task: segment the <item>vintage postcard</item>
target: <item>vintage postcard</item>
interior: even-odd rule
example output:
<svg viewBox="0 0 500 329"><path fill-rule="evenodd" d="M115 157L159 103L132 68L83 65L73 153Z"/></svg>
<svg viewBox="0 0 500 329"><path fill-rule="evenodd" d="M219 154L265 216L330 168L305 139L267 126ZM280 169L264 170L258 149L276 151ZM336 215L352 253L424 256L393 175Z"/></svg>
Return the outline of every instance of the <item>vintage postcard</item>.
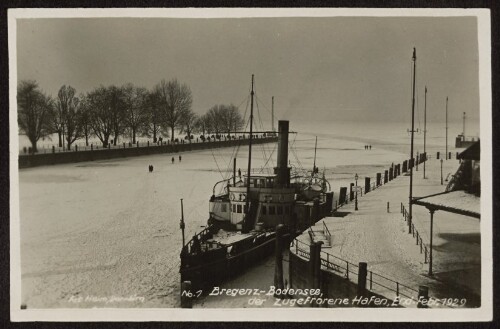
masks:
<svg viewBox="0 0 500 329"><path fill-rule="evenodd" d="M492 321L492 178L490 12L486 9L141 9L9 9L11 236L11 321Z"/></svg>

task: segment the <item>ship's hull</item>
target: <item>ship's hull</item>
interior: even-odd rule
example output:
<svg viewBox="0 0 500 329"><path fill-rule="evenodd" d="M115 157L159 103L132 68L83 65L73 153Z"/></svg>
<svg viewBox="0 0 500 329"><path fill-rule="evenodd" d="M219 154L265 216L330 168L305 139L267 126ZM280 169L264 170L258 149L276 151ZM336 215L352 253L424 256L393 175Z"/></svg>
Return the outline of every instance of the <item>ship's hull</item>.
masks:
<svg viewBox="0 0 500 329"><path fill-rule="evenodd" d="M224 249L216 255L208 255L206 252L199 255L181 255L181 282L190 281L192 291L197 292L201 290L203 293L207 293L214 287L235 277L272 254L275 249L276 241L276 234L273 232L267 236L257 239L248 239L237 242L229 246L233 249L230 254Z"/></svg>

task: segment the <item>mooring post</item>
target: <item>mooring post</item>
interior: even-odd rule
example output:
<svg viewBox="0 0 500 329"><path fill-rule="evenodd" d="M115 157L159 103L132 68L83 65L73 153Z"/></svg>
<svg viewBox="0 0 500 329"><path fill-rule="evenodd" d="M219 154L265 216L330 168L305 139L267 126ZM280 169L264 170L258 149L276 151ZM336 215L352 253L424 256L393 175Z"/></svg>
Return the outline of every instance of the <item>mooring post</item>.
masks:
<svg viewBox="0 0 500 329"><path fill-rule="evenodd" d="M389 181L392 181L394 176L393 169L393 167L390 167L389 170Z"/></svg>
<svg viewBox="0 0 500 329"><path fill-rule="evenodd" d="M440 152L437 152L436 157L436 159L440 159Z"/></svg>
<svg viewBox="0 0 500 329"><path fill-rule="evenodd" d="M343 205L347 200L347 187L342 187L340 188L339 201L340 205Z"/></svg>
<svg viewBox="0 0 500 329"><path fill-rule="evenodd" d="M359 262L358 277L357 290L358 296L364 296L366 293L367 270L367 263L365 262Z"/></svg>
<svg viewBox="0 0 500 329"><path fill-rule="evenodd" d="M403 173L406 173L408 168L408 164L407 160L404 160L403 163L403 170L402 168Z"/></svg>
<svg viewBox="0 0 500 329"><path fill-rule="evenodd" d="M387 184L388 182L388 170L385 170L384 175L384 184Z"/></svg>
<svg viewBox="0 0 500 329"><path fill-rule="evenodd" d="M310 273L312 284L312 289L321 289L321 247L323 243L321 240L316 242L312 242L310 246L310 258L309 262L310 268ZM317 307L317 304L311 304L311 307Z"/></svg>
<svg viewBox="0 0 500 329"><path fill-rule="evenodd" d="M376 176L376 183L377 187L381 185L381 173L377 173Z"/></svg>
<svg viewBox="0 0 500 329"><path fill-rule="evenodd" d="M275 256L275 269L274 282L274 286L282 292L284 288L283 271L283 262L284 230L285 228L283 224L278 224L276 227L276 233ZM286 297L281 294L274 293L274 297L279 298Z"/></svg>
<svg viewBox="0 0 500 329"><path fill-rule="evenodd" d="M185 281L181 283L181 308L192 308L193 304L193 291L192 293L191 288L192 286L191 281Z"/></svg>
<svg viewBox="0 0 500 329"><path fill-rule="evenodd" d="M421 285L420 287L419 285L418 295L418 299L417 308L428 308L429 293L429 289L427 286Z"/></svg>
<svg viewBox="0 0 500 329"><path fill-rule="evenodd" d="M354 183L350 183L350 192L349 201L352 201L354 198L354 191L353 186L354 188Z"/></svg>

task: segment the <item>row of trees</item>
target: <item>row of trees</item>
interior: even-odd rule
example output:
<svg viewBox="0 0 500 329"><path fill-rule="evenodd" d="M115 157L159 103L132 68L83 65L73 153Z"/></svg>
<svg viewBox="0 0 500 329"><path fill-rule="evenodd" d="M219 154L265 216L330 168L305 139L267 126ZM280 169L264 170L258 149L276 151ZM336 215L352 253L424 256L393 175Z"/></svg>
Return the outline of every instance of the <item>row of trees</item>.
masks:
<svg viewBox="0 0 500 329"><path fill-rule="evenodd" d="M73 87L64 85L60 89L56 98L47 95L41 91L37 82L25 80L19 83L17 92L18 114L18 123L21 132L27 135L32 145L32 151L37 152L37 142L40 138L53 134L57 134L60 148L65 144L69 150L72 144L78 139L84 138L87 146L91 137L96 136L105 148L112 141L115 146L119 137L129 137L132 143L136 143L136 137L141 136L152 138L155 143L161 138L170 136L172 141L176 140L175 131L186 134L185 138L191 141L193 133L218 135L240 130L244 125L244 119L234 105L215 105L200 117L192 111L192 94L190 88L174 79L169 81L162 80L151 90L129 84L121 86L98 87L85 94L76 95L76 91Z"/></svg>

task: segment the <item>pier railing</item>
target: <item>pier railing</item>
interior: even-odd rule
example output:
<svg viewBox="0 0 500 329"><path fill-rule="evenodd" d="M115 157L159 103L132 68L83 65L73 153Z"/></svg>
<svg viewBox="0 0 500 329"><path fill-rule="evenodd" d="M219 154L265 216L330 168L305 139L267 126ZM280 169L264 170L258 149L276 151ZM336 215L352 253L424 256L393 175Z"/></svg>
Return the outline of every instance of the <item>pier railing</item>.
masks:
<svg viewBox="0 0 500 329"><path fill-rule="evenodd" d="M418 301L419 291L412 287L399 281L390 278L386 275L369 270L366 279L366 286L369 291L394 300L404 297L414 301L415 305ZM320 251L321 264L321 268L332 272L340 276L357 284L358 282L359 266L353 263L325 251ZM310 245L307 244L295 238L293 250L295 250L295 254L305 259L310 260Z"/></svg>
<svg viewBox="0 0 500 329"><path fill-rule="evenodd" d="M427 264L429 260L429 251L426 244L424 244L424 242L422 238L422 236L419 232L415 227L413 219L411 222L411 229L413 237L414 238L416 239L416 245L420 247L420 253L424 255L424 263ZM403 214L403 218L407 224L408 225L410 225L409 214L409 213L402 202L401 205L401 213Z"/></svg>

